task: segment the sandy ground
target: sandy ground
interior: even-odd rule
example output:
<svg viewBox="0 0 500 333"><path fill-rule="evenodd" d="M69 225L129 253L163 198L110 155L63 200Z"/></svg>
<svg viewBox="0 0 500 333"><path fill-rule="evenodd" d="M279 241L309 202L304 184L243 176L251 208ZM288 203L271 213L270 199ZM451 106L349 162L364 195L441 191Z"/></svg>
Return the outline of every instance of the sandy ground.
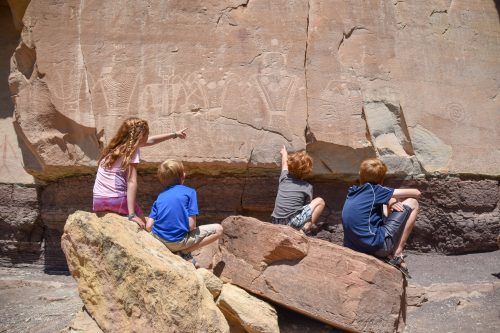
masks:
<svg viewBox="0 0 500 333"><path fill-rule="evenodd" d="M39 270L23 269L0 268L0 332L20 332L45 333L58 332L65 328L75 315L82 310L83 304L79 297L76 283L70 275L61 275L47 274Z"/></svg>
<svg viewBox="0 0 500 333"><path fill-rule="evenodd" d="M407 259L413 277L409 282L407 291L409 303L405 333L488 332L500 332L500 250L496 252L455 256L425 255L410 255ZM83 305L79 298L76 284L71 276L50 274L35 270L16 268L0 268L0 332L59 332L65 328L81 310ZM302 316L283 309L278 309L281 333L331 333L340 331Z"/></svg>

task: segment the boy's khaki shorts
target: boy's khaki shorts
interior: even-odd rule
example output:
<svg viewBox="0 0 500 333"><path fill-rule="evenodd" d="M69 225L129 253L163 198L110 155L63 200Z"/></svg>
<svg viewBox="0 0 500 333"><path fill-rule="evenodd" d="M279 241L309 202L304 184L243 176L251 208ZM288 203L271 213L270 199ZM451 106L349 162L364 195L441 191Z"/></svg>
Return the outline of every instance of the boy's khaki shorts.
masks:
<svg viewBox="0 0 500 333"><path fill-rule="evenodd" d="M181 240L177 242L169 242L162 239L154 234L152 235L161 241L169 250L173 252L177 252L190 247L201 242L205 238L211 235L216 233L216 224L209 224L207 225L202 225L191 231Z"/></svg>

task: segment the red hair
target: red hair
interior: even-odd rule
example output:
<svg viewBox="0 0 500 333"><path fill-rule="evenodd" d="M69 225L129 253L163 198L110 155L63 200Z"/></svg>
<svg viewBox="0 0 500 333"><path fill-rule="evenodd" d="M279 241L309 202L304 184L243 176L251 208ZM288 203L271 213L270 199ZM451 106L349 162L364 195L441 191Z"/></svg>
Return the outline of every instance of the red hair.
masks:
<svg viewBox="0 0 500 333"><path fill-rule="evenodd" d="M361 185L368 182L372 183L381 184L385 177L387 170L387 166L380 160L376 158L370 158L364 160L361 164L359 170L359 179Z"/></svg>
<svg viewBox="0 0 500 333"><path fill-rule="evenodd" d="M123 157L121 168L124 170L128 168L132 155L137 149L142 138L149 135L149 127L147 121L139 118L132 117L127 119L122 123L117 132L103 151L99 160L99 165L103 161L102 165L107 168L111 168L120 157Z"/></svg>
<svg viewBox="0 0 500 333"><path fill-rule="evenodd" d="M289 173L294 177L301 179L312 171L313 162L311 156L304 151L293 153L288 156L287 164Z"/></svg>

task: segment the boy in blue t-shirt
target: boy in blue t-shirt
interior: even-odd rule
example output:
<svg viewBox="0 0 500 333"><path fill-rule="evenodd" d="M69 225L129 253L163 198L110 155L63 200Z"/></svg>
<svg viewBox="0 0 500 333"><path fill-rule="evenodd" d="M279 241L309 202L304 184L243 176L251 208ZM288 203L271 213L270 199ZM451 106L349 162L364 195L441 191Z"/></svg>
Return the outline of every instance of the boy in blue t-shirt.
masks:
<svg viewBox="0 0 500 333"><path fill-rule="evenodd" d="M344 230L344 245L354 250L383 258L390 264L402 271L405 276L410 277L404 258L403 249L416 221L419 205L416 199L420 197L420 191L416 189L394 189L382 186L387 170L386 166L380 159L372 158L363 161L360 166L359 174L360 186L353 186L349 188L347 198L342 211L342 222Z"/></svg>
<svg viewBox="0 0 500 333"><path fill-rule="evenodd" d="M223 229L221 225L217 224L210 224L196 227L196 218L198 211L196 191L192 188L183 185L186 176L182 163L174 160L166 160L158 167L158 177L161 183L165 188L158 196L151 209L150 215L147 219L146 231L151 231L154 236L161 241L173 252L179 252L185 258L190 258L190 252L219 239L223 233Z"/></svg>

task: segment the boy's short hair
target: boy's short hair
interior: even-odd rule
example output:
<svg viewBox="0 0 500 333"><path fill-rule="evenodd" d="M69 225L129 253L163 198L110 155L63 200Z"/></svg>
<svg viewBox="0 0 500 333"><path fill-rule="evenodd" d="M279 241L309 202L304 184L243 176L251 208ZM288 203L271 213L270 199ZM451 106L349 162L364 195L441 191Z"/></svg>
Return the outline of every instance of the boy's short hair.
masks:
<svg viewBox="0 0 500 333"><path fill-rule="evenodd" d="M294 177L301 179L312 171L313 162L311 156L304 151L299 151L301 152L297 152L289 154L287 162L289 174L290 174Z"/></svg>
<svg viewBox="0 0 500 333"><path fill-rule="evenodd" d="M184 175L184 167L182 162L174 160L169 159L161 163L158 168L157 175L160 182L164 187L180 184L181 180Z"/></svg>
<svg viewBox="0 0 500 333"><path fill-rule="evenodd" d="M359 180L361 185L368 182L372 183L381 184L385 177L387 171L387 167L384 162L377 158L370 158L364 160L361 164L359 170Z"/></svg>

